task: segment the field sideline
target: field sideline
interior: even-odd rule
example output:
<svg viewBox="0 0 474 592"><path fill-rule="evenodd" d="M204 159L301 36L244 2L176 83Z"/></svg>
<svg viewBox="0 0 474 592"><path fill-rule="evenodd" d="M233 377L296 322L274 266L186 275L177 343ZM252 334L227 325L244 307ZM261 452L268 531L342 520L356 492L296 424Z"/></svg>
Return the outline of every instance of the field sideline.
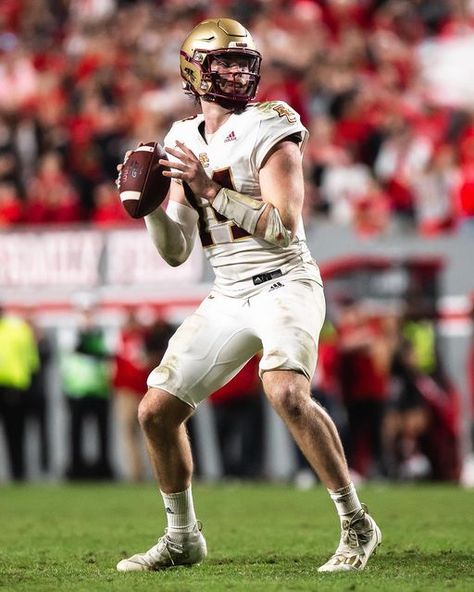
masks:
<svg viewBox="0 0 474 592"><path fill-rule="evenodd" d="M209 557L205 564L192 568L180 568L158 573L120 574L115 571L115 564L120 558L148 548L161 533L164 526L161 501L152 485L107 485L5 486L0 488L0 589L8 591L134 592L169 591L183 592L264 591L401 591L474 590L474 492L447 486L411 486L373 485L361 489L361 498L368 504L384 532L384 544L365 572L354 574L317 574L317 568L335 548L337 535L335 514L325 491L320 487L304 492L281 485L195 485L196 504L209 546Z"/></svg>

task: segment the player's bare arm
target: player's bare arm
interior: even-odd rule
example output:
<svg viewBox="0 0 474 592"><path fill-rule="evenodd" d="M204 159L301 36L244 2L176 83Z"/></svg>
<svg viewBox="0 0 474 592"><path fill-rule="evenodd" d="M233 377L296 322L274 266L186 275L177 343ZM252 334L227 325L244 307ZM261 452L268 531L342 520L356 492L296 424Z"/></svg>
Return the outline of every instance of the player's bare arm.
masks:
<svg viewBox="0 0 474 592"><path fill-rule="evenodd" d="M278 212L284 227L294 237L302 210L304 198L304 181L301 152L297 144L291 141L282 141L277 144L267 157L259 173L259 181L263 201L271 205ZM257 236L265 236L271 216L271 208L266 208L258 222L256 232Z"/></svg>
<svg viewBox="0 0 474 592"><path fill-rule="evenodd" d="M160 164L171 169L163 172L163 175L186 182L195 194L208 200L221 213L252 234L278 246L286 246L291 242L297 227L299 217L301 213L304 195L304 187L301 154L297 145L290 141L282 141L275 146L265 160L259 175L261 194L261 200L222 187L208 177L198 158L182 142L177 142L177 148L166 148L167 152L180 160L173 162L160 159Z"/></svg>

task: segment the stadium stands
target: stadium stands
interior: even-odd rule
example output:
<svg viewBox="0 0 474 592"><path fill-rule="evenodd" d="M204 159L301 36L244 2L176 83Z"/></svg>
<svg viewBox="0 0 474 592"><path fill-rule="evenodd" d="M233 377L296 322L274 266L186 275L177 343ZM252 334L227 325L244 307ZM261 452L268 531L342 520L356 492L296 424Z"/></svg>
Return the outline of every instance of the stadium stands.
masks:
<svg viewBox="0 0 474 592"><path fill-rule="evenodd" d="M363 237L400 230L430 235L455 231L470 232L474 224L473 171L473 120L469 105L472 78L466 70L472 52L473 10L468 2L408 2L404 0L315 0L228 2L222 0L175 2L72 0L68 2L7 0L0 6L0 225L5 227L42 222L89 221L99 224L124 223L121 211L110 206L109 187L124 151L144 139L162 138L170 121L193 112L194 105L181 92L178 77L178 47L186 31L202 17L224 14L244 20L251 28L264 57L263 81L258 100L283 99L299 110L312 135L307 151L308 215L326 216L342 224L352 225Z"/></svg>

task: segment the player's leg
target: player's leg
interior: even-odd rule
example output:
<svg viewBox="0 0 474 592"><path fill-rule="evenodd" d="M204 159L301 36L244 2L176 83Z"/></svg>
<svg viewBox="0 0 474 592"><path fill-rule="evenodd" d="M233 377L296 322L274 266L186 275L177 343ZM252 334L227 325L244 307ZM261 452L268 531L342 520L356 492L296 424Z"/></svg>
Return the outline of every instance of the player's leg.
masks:
<svg viewBox="0 0 474 592"><path fill-rule="evenodd" d="M281 287L261 293L253 303L258 332L262 340L264 352L259 366L265 392L275 410L282 417L303 453L324 484L331 490L337 490L347 486L351 481L341 442L334 423L325 410L311 399L309 379L316 366L318 337L324 319L325 309L323 290L316 282L302 282L285 278L280 281ZM262 315L264 309L267 315Z"/></svg>
<svg viewBox="0 0 474 592"><path fill-rule="evenodd" d="M296 442L310 464L326 487L332 490L337 490L347 486L350 482L350 477L341 442L334 422L323 408L311 399L309 381L303 374L289 370L266 371L263 375L262 380L265 392L274 409L284 421Z"/></svg>
<svg viewBox="0 0 474 592"><path fill-rule="evenodd" d="M187 319L174 335L160 365L150 375L148 382L150 388L139 407L139 418L145 437L152 464L165 504L168 526L164 536L148 552L120 561L117 567L118 571L153 570L178 565L199 563L207 554L206 543L197 524L191 491L192 457L184 422L189 418L197 404L233 377L244 364L261 346L260 341L242 326L241 311L242 305L232 299L226 299L217 296L204 302L196 312Z"/></svg>
<svg viewBox="0 0 474 592"><path fill-rule="evenodd" d="M161 491L168 523L165 533L156 544L143 554L137 554L116 564L119 571L148 571L186 564L190 565L200 563L207 555L207 546L196 519L191 489L191 483L193 463L191 450L184 422L193 414L193 408L167 392L158 388L150 388L140 404L138 414L140 424L144 433L147 447L154 473Z"/></svg>
<svg viewBox="0 0 474 592"><path fill-rule="evenodd" d="M185 421L193 414L193 408L176 397L159 388L150 388L140 403L138 413L139 422L142 428L154 474L162 492L168 494L183 491L190 487L193 467L191 450L185 427Z"/></svg>
<svg viewBox="0 0 474 592"><path fill-rule="evenodd" d="M362 507L350 477L341 442L334 423L325 410L311 399L309 379L313 374L316 364L318 338L325 312L322 288L313 282L289 281L283 277L279 289L262 293L254 302L254 322L264 347L260 368L265 392L272 405L285 422L298 445L317 474L330 493L340 517L342 530L340 543L333 557L322 567L320 571L336 571L362 569L381 540L380 531L373 520ZM262 310L267 313L263 319Z"/></svg>

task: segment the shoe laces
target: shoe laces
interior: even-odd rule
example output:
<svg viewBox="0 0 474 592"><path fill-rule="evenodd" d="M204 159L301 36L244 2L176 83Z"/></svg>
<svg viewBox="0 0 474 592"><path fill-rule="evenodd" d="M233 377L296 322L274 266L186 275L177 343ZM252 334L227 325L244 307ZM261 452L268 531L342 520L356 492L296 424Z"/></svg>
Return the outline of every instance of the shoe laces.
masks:
<svg viewBox="0 0 474 592"><path fill-rule="evenodd" d="M167 556L172 565L175 565L175 561L174 557L183 553L184 549L183 544L177 542L170 538L166 530L165 533L158 541L156 545L155 545L145 553L145 558L148 563L152 565L160 562L163 558L163 553Z"/></svg>
<svg viewBox="0 0 474 592"><path fill-rule="evenodd" d="M175 559L176 555L182 555L185 551L184 544L172 539L168 533L168 529L165 529L165 533L151 549L145 553L145 560L151 564L154 564L163 559L163 553L165 553L172 565L175 565ZM196 525L199 532L202 532L202 522L197 521Z"/></svg>
<svg viewBox="0 0 474 592"><path fill-rule="evenodd" d="M370 540L372 533L372 528L364 528L366 524L365 519L366 515L368 512L367 507L363 504L361 509L356 512L351 518L350 520L344 520L342 524L342 531L341 536L342 542L350 548L353 549L357 548L366 543Z"/></svg>

